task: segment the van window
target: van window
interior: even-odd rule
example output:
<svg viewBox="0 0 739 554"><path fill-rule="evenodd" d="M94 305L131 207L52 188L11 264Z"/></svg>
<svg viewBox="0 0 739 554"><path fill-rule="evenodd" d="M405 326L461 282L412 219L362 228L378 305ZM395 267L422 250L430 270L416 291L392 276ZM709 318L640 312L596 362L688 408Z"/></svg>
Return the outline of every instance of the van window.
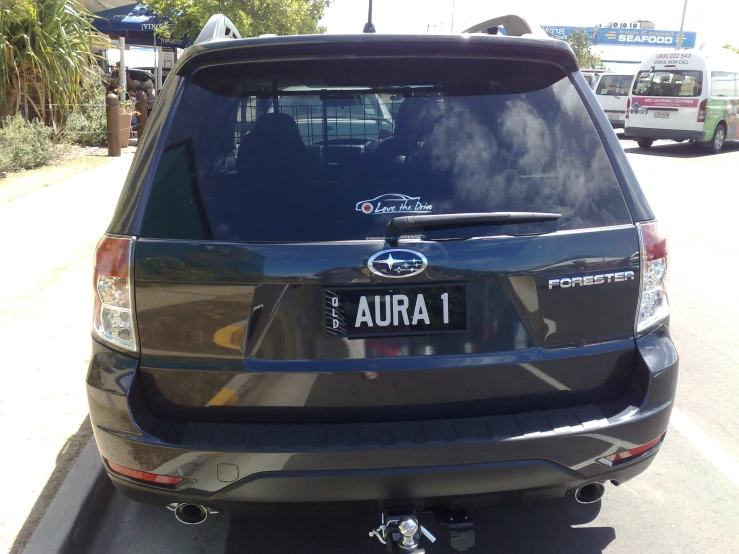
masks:
<svg viewBox="0 0 739 554"><path fill-rule="evenodd" d="M732 97L737 96L737 78L738 74L731 72L711 72L711 96L724 97Z"/></svg>
<svg viewBox="0 0 739 554"><path fill-rule="evenodd" d="M633 79L633 75L606 75L601 78L598 84L596 91L596 95L617 96L623 96L628 95Z"/></svg>
<svg viewBox="0 0 739 554"><path fill-rule="evenodd" d="M410 66L404 60L360 59L351 61L267 62L202 68L190 79L175 110L144 215L142 237L248 242L305 242L378 239L390 236L388 222L399 215L510 211L562 213L558 222L427 230L421 234L429 239L552 232L632 223L621 189L601 139L571 77L557 66L543 63L478 59L445 62L421 60Z"/></svg>
<svg viewBox="0 0 739 554"><path fill-rule="evenodd" d="M697 97L702 94L703 72L699 71L664 70L654 71L640 71L635 79L632 93L636 96L681 97Z"/></svg>

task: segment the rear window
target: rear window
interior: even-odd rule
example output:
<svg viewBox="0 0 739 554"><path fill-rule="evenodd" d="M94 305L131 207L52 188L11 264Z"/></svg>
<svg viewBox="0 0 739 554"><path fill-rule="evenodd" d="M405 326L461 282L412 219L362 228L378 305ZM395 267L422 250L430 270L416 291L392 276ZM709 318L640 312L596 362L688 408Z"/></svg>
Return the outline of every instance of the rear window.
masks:
<svg viewBox="0 0 739 554"><path fill-rule="evenodd" d="M702 94L703 78L703 72L699 71L661 70L657 71L640 71L634 81L633 95L637 96L678 97L697 97Z"/></svg>
<svg viewBox="0 0 739 554"><path fill-rule="evenodd" d="M350 62L336 61L231 65L200 69L187 84L173 118L148 199L141 231L143 237L248 242L305 242L389 238L388 223L395 216L510 211L561 213L559 221L511 225L429 230L413 235L433 239L541 233L625 224L631 220L610 161L581 98L568 75L549 64L485 60L448 60L418 61L357 59Z"/></svg>
<svg viewBox="0 0 739 554"><path fill-rule="evenodd" d="M633 80L633 75L607 75L602 77L597 86L596 93L597 95L618 96L627 96Z"/></svg>

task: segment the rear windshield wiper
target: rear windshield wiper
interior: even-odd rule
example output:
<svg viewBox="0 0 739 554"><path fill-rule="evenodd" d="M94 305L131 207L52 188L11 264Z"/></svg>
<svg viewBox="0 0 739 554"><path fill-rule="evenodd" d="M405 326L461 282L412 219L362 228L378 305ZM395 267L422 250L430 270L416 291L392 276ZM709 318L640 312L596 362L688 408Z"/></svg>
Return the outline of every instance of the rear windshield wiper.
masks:
<svg viewBox="0 0 739 554"><path fill-rule="evenodd" d="M561 218L561 214L554 213L510 212L489 212L487 213L470 213L406 216L395 217L388 223L388 229L393 232L398 232L428 229L454 228L479 225L494 225L515 224L550 221L555 221Z"/></svg>

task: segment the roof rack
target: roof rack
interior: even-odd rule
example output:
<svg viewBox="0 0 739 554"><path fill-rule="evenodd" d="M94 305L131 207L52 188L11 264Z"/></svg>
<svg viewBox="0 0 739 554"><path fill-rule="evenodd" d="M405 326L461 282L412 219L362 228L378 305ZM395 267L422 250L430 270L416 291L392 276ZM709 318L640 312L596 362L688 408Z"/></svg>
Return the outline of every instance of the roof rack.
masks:
<svg viewBox="0 0 739 554"><path fill-rule="evenodd" d="M209 19L193 44L197 44L212 40L218 40L230 38L238 39L242 37L233 22L223 14L215 14Z"/></svg>
<svg viewBox="0 0 739 554"><path fill-rule="evenodd" d="M540 26L531 24L527 19L521 16L510 14L512 15L501 16L484 21L467 29L462 33L484 33L493 35L498 34L498 30L501 26L505 31L506 36L515 36L517 37L530 36L546 38L548 36Z"/></svg>

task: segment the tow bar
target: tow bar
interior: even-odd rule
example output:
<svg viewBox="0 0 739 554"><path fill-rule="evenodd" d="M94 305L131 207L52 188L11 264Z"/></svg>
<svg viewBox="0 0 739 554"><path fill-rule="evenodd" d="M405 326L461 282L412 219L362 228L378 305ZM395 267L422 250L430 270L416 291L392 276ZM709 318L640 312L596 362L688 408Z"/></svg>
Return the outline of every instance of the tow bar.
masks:
<svg viewBox="0 0 739 554"><path fill-rule="evenodd" d="M426 554L426 550L420 547L421 535L433 543L438 539L429 530L419 523L416 512L383 512L381 516L381 525L369 533L369 537L376 537L386 548L386 552L393 554ZM449 511L432 511L437 523L447 528L450 544L453 549L459 551L466 551L475 544L475 534L474 525L468 515L462 510L451 510Z"/></svg>

